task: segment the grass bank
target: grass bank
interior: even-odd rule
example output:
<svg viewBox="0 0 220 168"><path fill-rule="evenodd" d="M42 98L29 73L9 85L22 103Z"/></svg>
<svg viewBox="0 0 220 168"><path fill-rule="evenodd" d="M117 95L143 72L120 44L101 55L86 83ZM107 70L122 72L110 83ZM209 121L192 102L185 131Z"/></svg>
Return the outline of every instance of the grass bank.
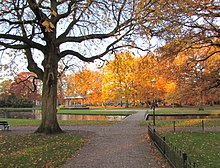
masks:
<svg viewBox="0 0 220 168"><path fill-rule="evenodd" d="M156 120L156 126L159 127L173 127L174 123L174 121L175 121L175 126L178 127L201 127L202 123L202 119L178 119L178 120ZM203 119L204 125L206 127L220 127L220 119ZM148 121L141 121L139 124L142 126L146 126L154 124L152 122L154 121L150 120L146 120Z"/></svg>
<svg viewBox="0 0 220 168"><path fill-rule="evenodd" d="M135 113L131 111L135 109L123 108L125 109L119 108L121 109L114 108L110 108L106 109L102 108L93 108L91 109L58 109L57 113L60 114L67 114L86 115L129 115L133 113ZM29 112L33 110L42 110L39 108L0 108L0 111L17 112Z"/></svg>
<svg viewBox="0 0 220 168"><path fill-rule="evenodd" d="M91 109L75 110L59 109L58 112L58 114L69 114L84 115L129 115L133 113L133 112L125 110L113 109L107 109L109 110L101 109Z"/></svg>
<svg viewBox="0 0 220 168"><path fill-rule="evenodd" d="M50 136L34 134L28 135L16 135L6 136L0 135L0 158L1 162L0 163L0 167L59 167L78 150L82 147L85 141L81 136L73 134L66 133L64 134L54 135Z"/></svg>
<svg viewBox="0 0 220 168"><path fill-rule="evenodd" d="M4 111L13 112L29 112L33 110L40 110L40 108L0 108L0 111Z"/></svg>
<svg viewBox="0 0 220 168"><path fill-rule="evenodd" d="M179 149L187 154L190 158L192 160L195 162L198 162L201 167L214 168L219 168L220 166L220 158L219 160L220 152L220 144L219 146L220 138L220 133L218 132L204 132L206 133L200 132L179 132L173 133L169 132L169 133L164 134L167 140L173 144Z"/></svg>
<svg viewBox="0 0 220 168"><path fill-rule="evenodd" d="M174 108L156 108L156 112L154 113L159 114L220 114L220 107L219 105L217 106L205 106L203 111L199 111L198 108L194 107L190 107ZM149 112L152 113L151 109Z"/></svg>
<svg viewBox="0 0 220 168"><path fill-rule="evenodd" d="M201 126L202 120L204 121L205 126L212 127L219 127L220 125L220 119L177 119L173 119L169 120L156 120L156 126L159 127L172 127L173 125L173 121L175 121L176 128L177 127L190 127L188 126L194 127ZM205 114L220 114L220 106L207 106L204 111L199 111L198 108L160 108L156 109L155 114ZM151 125L153 121L151 120L148 120L140 122L140 125L143 126ZM150 113L153 111L149 111Z"/></svg>
<svg viewBox="0 0 220 168"><path fill-rule="evenodd" d="M96 120L92 121L92 120L87 121L83 120L84 121L70 120L58 120L58 121L61 126L74 125L107 125L116 123L118 121L100 121ZM12 119L4 118L0 118L0 121L6 121L10 124L8 125L15 126L39 126L41 121L42 120L30 119Z"/></svg>

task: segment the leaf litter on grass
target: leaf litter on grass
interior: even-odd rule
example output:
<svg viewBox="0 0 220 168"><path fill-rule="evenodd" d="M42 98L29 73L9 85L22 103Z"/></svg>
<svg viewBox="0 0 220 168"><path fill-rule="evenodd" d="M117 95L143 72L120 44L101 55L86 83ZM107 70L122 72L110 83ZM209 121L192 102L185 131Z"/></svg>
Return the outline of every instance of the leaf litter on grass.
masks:
<svg viewBox="0 0 220 168"><path fill-rule="evenodd" d="M28 135L20 135L0 136L0 142L5 142L0 144L0 152L5 154L0 155L1 164L0 162L0 167L31 167L35 166L44 167L49 166L55 167L59 167L78 150L82 147L86 140L79 135L69 133L54 135L49 136L32 134Z"/></svg>

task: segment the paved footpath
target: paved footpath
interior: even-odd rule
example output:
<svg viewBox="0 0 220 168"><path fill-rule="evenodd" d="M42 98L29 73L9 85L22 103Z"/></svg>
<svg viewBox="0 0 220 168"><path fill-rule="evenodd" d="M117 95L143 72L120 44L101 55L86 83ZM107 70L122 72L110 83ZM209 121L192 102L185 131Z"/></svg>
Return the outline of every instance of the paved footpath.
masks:
<svg viewBox="0 0 220 168"><path fill-rule="evenodd" d="M68 162L61 167L64 168L157 168L161 167L152 158L149 145L144 137L147 133L147 129L138 125L139 121L144 120L144 111L141 111L129 116L124 120L118 124L114 124L110 126L76 126L64 127L63 129L67 131L74 131L85 132L90 136L89 141L74 157L67 161Z"/></svg>

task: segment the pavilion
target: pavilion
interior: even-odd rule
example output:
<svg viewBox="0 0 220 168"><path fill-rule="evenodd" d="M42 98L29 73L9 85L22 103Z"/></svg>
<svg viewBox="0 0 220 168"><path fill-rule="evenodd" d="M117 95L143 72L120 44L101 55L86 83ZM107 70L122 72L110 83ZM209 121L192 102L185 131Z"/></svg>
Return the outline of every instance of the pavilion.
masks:
<svg viewBox="0 0 220 168"><path fill-rule="evenodd" d="M74 94L64 97L65 103L65 107L67 108L71 107L69 108L74 107L85 107L84 101L86 98L86 96L83 96L79 94Z"/></svg>

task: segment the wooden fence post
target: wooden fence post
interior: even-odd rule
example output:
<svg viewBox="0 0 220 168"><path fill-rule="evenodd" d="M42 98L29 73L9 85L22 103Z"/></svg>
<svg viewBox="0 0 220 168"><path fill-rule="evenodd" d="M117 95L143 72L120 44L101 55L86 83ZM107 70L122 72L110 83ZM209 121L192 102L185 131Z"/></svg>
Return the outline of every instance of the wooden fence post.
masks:
<svg viewBox="0 0 220 168"><path fill-rule="evenodd" d="M173 122L173 129L175 133L175 119Z"/></svg>
<svg viewBox="0 0 220 168"><path fill-rule="evenodd" d="M204 120L202 120L202 131L204 131Z"/></svg>

